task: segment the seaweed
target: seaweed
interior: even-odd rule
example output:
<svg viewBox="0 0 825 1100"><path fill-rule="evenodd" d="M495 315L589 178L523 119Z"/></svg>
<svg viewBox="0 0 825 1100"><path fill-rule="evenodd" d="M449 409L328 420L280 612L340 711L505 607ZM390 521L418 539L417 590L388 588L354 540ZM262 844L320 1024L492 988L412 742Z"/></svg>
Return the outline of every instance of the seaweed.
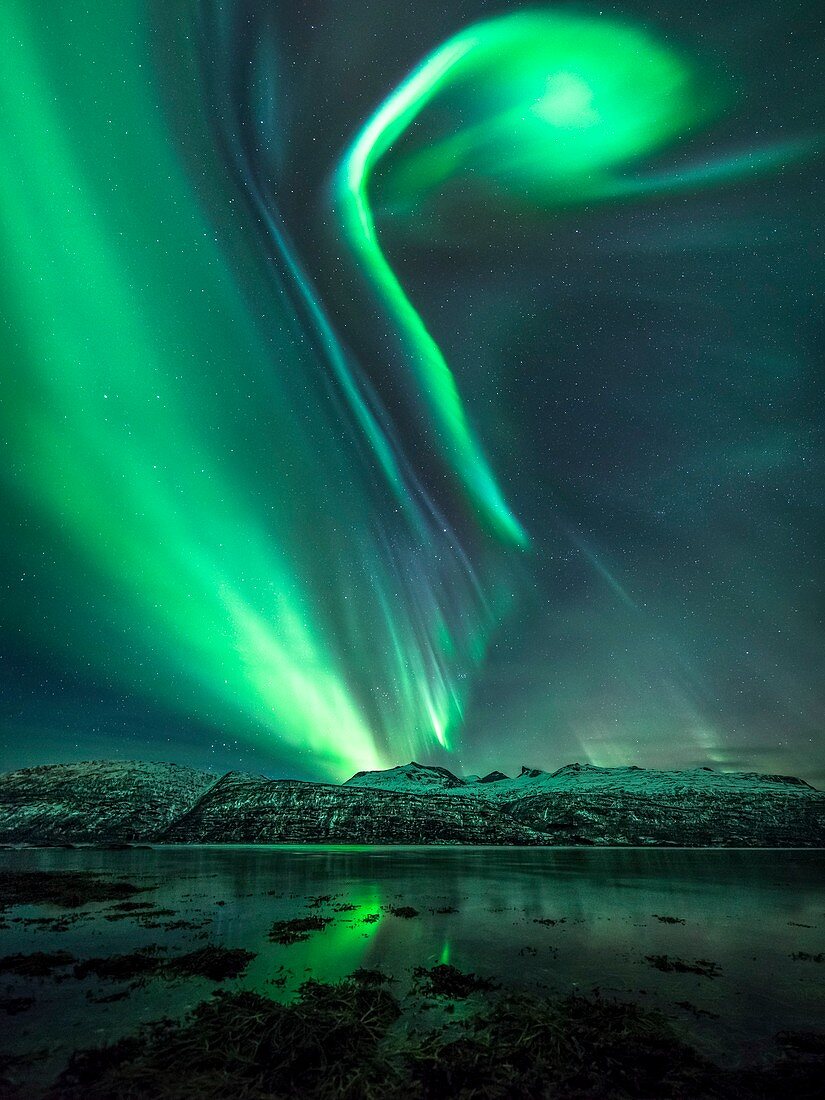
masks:
<svg viewBox="0 0 825 1100"><path fill-rule="evenodd" d="M63 951L49 953L41 952L36 952L29 954L15 954L0 958L0 973L8 973L23 977L45 977L52 976L56 971L64 969L76 961L73 955Z"/></svg>
<svg viewBox="0 0 825 1100"><path fill-rule="evenodd" d="M400 906L398 907L390 905L385 907L387 912L394 916L405 919L412 919L419 916L419 911L410 906Z"/></svg>
<svg viewBox="0 0 825 1100"><path fill-rule="evenodd" d="M271 985L277 988L284 988L286 984L291 971L281 965L276 972L276 973L266 980L266 984Z"/></svg>
<svg viewBox="0 0 825 1100"><path fill-rule="evenodd" d="M78 913L72 913L71 915L65 914L53 917L35 917L15 918L15 922L19 921L25 928L33 928L38 931L45 931L62 933L68 931L72 925L86 916Z"/></svg>
<svg viewBox="0 0 825 1100"><path fill-rule="evenodd" d="M99 978L117 981L130 981L156 977L168 978L191 977L203 977L216 982L237 977L256 955L243 949L231 949L218 946L208 946L182 955L169 958L160 955L158 947L153 946L128 954L111 956L106 958L91 958L78 963L74 966L74 976L80 980L94 974Z"/></svg>
<svg viewBox="0 0 825 1100"><path fill-rule="evenodd" d="M319 908L331 904L334 896L330 894L320 895L308 898L307 907L310 908Z"/></svg>
<svg viewBox="0 0 825 1100"><path fill-rule="evenodd" d="M697 1006L688 1001L687 1000L674 1002L675 1006L680 1008L692 1014L697 1019L701 1018L716 1019L720 1019L719 1015L715 1013Z"/></svg>
<svg viewBox="0 0 825 1100"><path fill-rule="evenodd" d="M658 1100L777 1100L790 1094L800 1098L820 1095L825 1064L825 1035L785 1033L772 1060L743 1069L723 1070L686 1042L662 1015L625 1002L575 995L556 1000L525 993L500 995L471 1015L455 1016L431 1030L395 1026L402 1016L401 1006L388 990L351 978L334 985L311 981L301 986L297 1000L285 1005L254 993L218 993L195 1008L183 1021L163 1020L111 1045L75 1053L47 1094L50 1100L134 1100L135 1096L174 1100L231 1100L270 1097L310 1097L321 1100L438 1100L448 1096L471 1100L505 1100L524 1097L533 1100L607 1100L654 1096Z"/></svg>
<svg viewBox="0 0 825 1100"><path fill-rule="evenodd" d="M131 953L104 957L93 957L76 963L73 970L75 978L83 979L91 975L114 981L127 981L157 974L160 966L159 947L150 946Z"/></svg>
<svg viewBox="0 0 825 1100"><path fill-rule="evenodd" d="M121 880L116 881L106 880L93 873L72 871L74 872L0 872L0 910L17 905L51 904L64 908L75 909L92 902L109 901L129 898L135 894L156 888L152 886L141 886Z"/></svg>
<svg viewBox="0 0 825 1100"><path fill-rule="evenodd" d="M123 901L109 907L110 910L126 913L136 912L142 910L156 910L156 902L138 901Z"/></svg>
<svg viewBox="0 0 825 1100"><path fill-rule="evenodd" d="M283 945L291 945L308 940L311 933L324 930L332 922L332 918L315 916L278 921L274 923L268 935L269 940Z"/></svg>
<svg viewBox="0 0 825 1100"><path fill-rule="evenodd" d="M479 977L472 973L468 974L449 964L440 964L430 968L418 966L413 970L414 990L427 996L441 996L453 999L465 999L473 993L495 991L499 986L491 979Z"/></svg>
<svg viewBox="0 0 825 1100"><path fill-rule="evenodd" d="M162 969L163 975L202 977L217 982L236 978L245 970L256 954L244 949L230 949L217 946L207 946L183 955L166 960Z"/></svg>
<svg viewBox="0 0 825 1100"><path fill-rule="evenodd" d="M492 1008L433 1036L429 1044L423 1044L409 1056L409 1066L423 1096L588 1098L700 1096L702 1083L711 1076L712 1067L700 1054L681 1041L664 1018L629 1004L577 996L555 1001L523 994L503 996Z"/></svg>
<svg viewBox="0 0 825 1100"><path fill-rule="evenodd" d="M56 1100L116 1100L121 1097L150 1096L235 1100L239 1097L296 1096L366 1098L401 1094L401 1066L392 1067L379 1054L379 1044L401 1011L391 994L350 981L334 985L311 982L303 984L297 1001L286 1006L254 993L220 994L198 1006L184 1024L163 1021L111 1046L75 1053L49 1093Z"/></svg>
<svg viewBox="0 0 825 1100"><path fill-rule="evenodd" d="M170 909L158 909L132 914L135 920L143 929L168 931L183 930L196 930L212 923L212 918L205 918L199 921L184 919L172 920L166 919L175 916L175 911Z"/></svg>
<svg viewBox="0 0 825 1100"><path fill-rule="evenodd" d="M350 976L355 981L365 985L379 986L390 982L394 980L382 971L377 969L363 968L356 969Z"/></svg>
<svg viewBox="0 0 825 1100"><path fill-rule="evenodd" d="M711 978L718 977L721 973L721 969L718 964L710 960L698 959L692 963L677 957L672 957L666 955L651 955L645 956L646 961L655 968L663 972L689 973Z"/></svg>

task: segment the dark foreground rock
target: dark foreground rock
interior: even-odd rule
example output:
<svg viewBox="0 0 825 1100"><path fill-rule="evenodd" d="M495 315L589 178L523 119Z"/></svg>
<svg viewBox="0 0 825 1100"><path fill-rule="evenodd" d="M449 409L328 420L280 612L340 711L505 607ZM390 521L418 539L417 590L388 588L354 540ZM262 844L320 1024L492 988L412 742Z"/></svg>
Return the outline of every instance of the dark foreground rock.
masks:
<svg viewBox="0 0 825 1100"><path fill-rule="evenodd" d="M115 845L126 842L543 845L636 845L705 847L825 847L825 795L794 776L719 773L706 768L677 772L571 764L552 773L527 767L514 779L499 773L462 779L443 769L413 763L383 772L359 773L340 786L229 773L221 778L173 765L97 762L31 769L0 776L0 842L56 845L82 842Z"/></svg>

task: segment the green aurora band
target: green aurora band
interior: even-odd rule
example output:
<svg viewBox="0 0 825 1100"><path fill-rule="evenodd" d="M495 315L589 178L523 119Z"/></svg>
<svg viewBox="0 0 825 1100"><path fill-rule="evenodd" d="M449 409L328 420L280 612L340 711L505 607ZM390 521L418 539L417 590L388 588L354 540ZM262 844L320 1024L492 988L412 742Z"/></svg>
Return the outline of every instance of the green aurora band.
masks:
<svg viewBox="0 0 825 1100"><path fill-rule="evenodd" d="M132 0L79 6L6 0L0 7L4 59L0 84L7 153L0 175L1 293L6 332L2 404L5 490L28 525L19 560L36 561L28 602L8 607L7 629L23 630L56 667L71 668L226 735L301 759L307 771L333 777L456 744L466 698L493 629L512 603L513 563L530 539L507 503L447 363L381 249L376 210L419 224L434 217L446 185L480 189L488 204L542 211L703 184L771 163L778 153L670 173L632 174L636 164L715 116L729 92L646 31L605 19L550 12L502 17L464 30L427 57L366 122L334 173L332 204L357 282L395 340L385 362L359 358L337 333L335 316L290 244L274 205L235 152L212 139L193 26L217 34L231 25L223 7L181 6L175 38L178 100L171 105L151 34L154 5ZM383 394L389 376L403 395L406 428ZM208 187L191 174L186 145L207 165ZM450 488L418 471L421 447ZM268 237L268 250L249 228L253 208Z"/></svg>

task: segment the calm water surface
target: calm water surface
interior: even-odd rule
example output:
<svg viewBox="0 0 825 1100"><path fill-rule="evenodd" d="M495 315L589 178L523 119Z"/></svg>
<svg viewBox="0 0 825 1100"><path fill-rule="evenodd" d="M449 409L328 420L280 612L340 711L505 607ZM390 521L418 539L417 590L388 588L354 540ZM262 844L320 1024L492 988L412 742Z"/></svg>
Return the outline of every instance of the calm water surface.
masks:
<svg viewBox="0 0 825 1100"><path fill-rule="evenodd" d="M447 961L514 987L560 993L594 990L665 1010L711 1055L732 1063L757 1056L777 1030L825 1028L824 965L790 956L825 951L825 852L576 849L260 847L162 847L146 850L25 850L0 852L0 868L7 870L91 871L153 887L137 898L174 912L158 919L163 928L145 928L135 917L110 921L111 902L86 905L65 932L26 920L66 912L43 906L11 908L0 931L0 955L62 949L79 958L129 952L155 943L176 954L211 942L258 953L242 977L222 987L251 989L284 998L309 976L335 981L360 966L381 968L399 981L394 991L404 997L413 967ZM61 1067L71 1050L117 1038L142 1022L185 1012L216 988L212 982L152 980L120 1000L98 1003L96 999L127 987L95 979L18 979L2 974L3 996L35 996L30 1010L2 1020L3 1050L46 1052L32 1072L45 1080ZM333 923L304 943L283 947L267 940L272 922L312 913L334 916ZM714 961L721 970L717 978L656 971L644 958L656 954ZM413 920L394 916L385 907L404 905L419 910ZM308 910L308 901L328 894L333 900ZM168 929L177 920L199 923L199 928ZM354 904L353 911L334 913L335 904ZM662 923L656 916L676 916L683 924Z"/></svg>

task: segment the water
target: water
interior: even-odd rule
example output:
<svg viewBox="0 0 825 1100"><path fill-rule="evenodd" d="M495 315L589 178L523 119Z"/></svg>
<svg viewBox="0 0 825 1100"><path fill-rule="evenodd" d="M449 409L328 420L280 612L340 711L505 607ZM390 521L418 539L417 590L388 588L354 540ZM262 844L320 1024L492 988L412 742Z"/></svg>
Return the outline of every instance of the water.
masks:
<svg viewBox="0 0 825 1100"><path fill-rule="evenodd" d="M86 905L65 932L26 921L66 912L45 906L11 908L0 931L0 955L64 949L78 958L124 953L156 943L177 954L210 943L246 948L258 955L241 978L222 984L287 998L307 976L336 981L360 966L380 968L399 980L393 991L404 997L413 967L447 961L513 987L561 994L594 990L665 1010L705 1052L729 1065L758 1057L778 1030L825 1027L824 965L790 958L797 951L815 955L825 949L825 853L817 851L721 851L715 850L272 847L176 847L141 850L25 850L0 852L0 870L92 871L154 888L136 897L175 912L159 919L162 925L181 919L203 925L192 929L145 928L134 917L111 921L111 902ZM22 979L0 974L3 996L34 996L30 1010L4 1019L2 1050L45 1053L32 1069L33 1080L50 1080L72 1050L115 1039L144 1021L184 1013L216 988L208 980L151 980L120 1000L100 1004L91 999L127 988L97 979ZM272 922L312 912L334 916L334 922L304 943L284 947L267 940ZM718 963L719 977L659 972L644 957L663 954ZM391 915L387 906L412 906L420 912L413 920ZM332 902L307 910L309 899L333 894ZM683 924L662 923L655 915L677 917ZM354 911L334 913L334 905L354 904ZM373 924L362 919L373 912L381 915Z"/></svg>

